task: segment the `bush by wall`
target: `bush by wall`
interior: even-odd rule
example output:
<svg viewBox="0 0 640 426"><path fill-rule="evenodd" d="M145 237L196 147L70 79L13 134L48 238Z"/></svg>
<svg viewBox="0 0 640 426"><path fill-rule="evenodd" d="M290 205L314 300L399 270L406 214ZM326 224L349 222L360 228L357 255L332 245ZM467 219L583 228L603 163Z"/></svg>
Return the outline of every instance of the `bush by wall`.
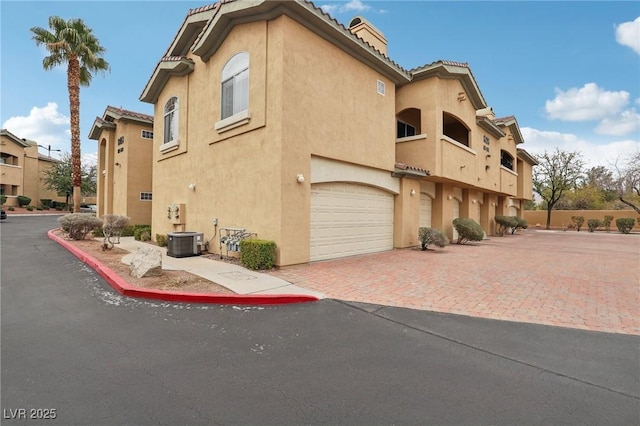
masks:
<svg viewBox="0 0 640 426"><path fill-rule="evenodd" d="M572 222L575 226L578 232L579 232L585 220L583 216L572 216L571 219Z"/></svg>
<svg viewBox="0 0 640 426"><path fill-rule="evenodd" d="M60 217L58 220L63 230L68 233L70 238L76 240L82 240L91 232L95 229L102 227L102 220L89 213L72 213Z"/></svg>
<svg viewBox="0 0 640 426"><path fill-rule="evenodd" d="M446 246L450 242L446 236L442 231L435 229L427 227L420 227L418 234L418 240L420 241L422 250L427 250L428 246L432 244L442 248Z"/></svg>
<svg viewBox="0 0 640 426"><path fill-rule="evenodd" d="M167 235L165 234L156 234L156 243L161 247L166 247L167 245Z"/></svg>
<svg viewBox="0 0 640 426"><path fill-rule="evenodd" d="M505 232L509 230L518 226L518 222L515 216L505 216L499 215L495 217L495 221L498 226L496 232L499 236L503 236Z"/></svg>
<svg viewBox="0 0 640 426"><path fill-rule="evenodd" d="M119 243L124 230L130 222L130 218L125 216L109 214L107 214L102 217L103 223L102 228L104 240L103 241L103 247L107 249L113 248L114 244Z"/></svg>
<svg viewBox="0 0 640 426"><path fill-rule="evenodd" d="M480 241L484 238L484 233L480 225L472 219L468 218L457 218L453 220L453 225L458 233L457 244L464 244L469 241Z"/></svg>
<svg viewBox="0 0 640 426"><path fill-rule="evenodd" d="M268 269L272 268L274 266L276 257L276 246L275 241L254 239L245 239L240 241L240 259L243 265L253 270Z"/></svg>
<svg viewBox="0 0 640 426"><path fill-rule="evenodd" d="M27 206L31 203L31 198L22 195L18 195L20 196L17 196L17 200L18 204L20 207Z"/></svg>
<svg viewBox="0 0 640 426"><path fill-rule="evenodd" d="M40 199L40 202L43 207L50 207L51 205L52 200L50 199Z"/></svg>
<svg viewBox="0 0 640 426"><path fill-rule="evenodd" d="M136 226L134 230L134 234L133 235L135 240L140 241L149 241L150 239L151 231L151 227L147 225L145 226ZM148 237L148 239L142 239L142 236L145 232Z"/></svg>
<svg viewBox="0 0 640 426"><path fill-rule="evenodd" d="M589 232L593 232L602 225L602 222L598 219L589 219L587 222Z"/></svg>
<svg viewBox="0 0 640 426"><path fill-rule="evenodd" d="M633 228L633 227L635 223L635 219L633 218L620 218L616 220L616 225L619 231L624 234L629 234Z"/></svg>
<svg viewBox="0 0 640 426"><path fill-rule="evenodd" d="M34 210L34 206L28 205L25 207L28 211L32 211Z"/></svg>
<svg viewBox="0 0 640 426"><path fill-rule="evenodd" d="M613 221L614 217L610 215L605 215L601 226L603 226L605 228L606 232L609 232L611 223Z"/></svg>

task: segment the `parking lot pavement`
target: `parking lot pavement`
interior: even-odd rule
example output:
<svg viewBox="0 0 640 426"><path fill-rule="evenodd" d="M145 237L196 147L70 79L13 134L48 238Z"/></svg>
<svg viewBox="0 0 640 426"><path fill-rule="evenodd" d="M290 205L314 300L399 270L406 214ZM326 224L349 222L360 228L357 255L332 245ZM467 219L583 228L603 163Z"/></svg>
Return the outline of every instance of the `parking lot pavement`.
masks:
<svg viewBox="0 0 640 426"><path fill-rule="evenodd" d="M495 319L551 325L588 330L640 335L640 267L640 234L623 235L619 233L527 230L519 234L496 237L476 243L464 245L452 244L443 249L428 250L404 249L329 261L285 267L271 273L299 286L320 292L331 298Z"/></svg>

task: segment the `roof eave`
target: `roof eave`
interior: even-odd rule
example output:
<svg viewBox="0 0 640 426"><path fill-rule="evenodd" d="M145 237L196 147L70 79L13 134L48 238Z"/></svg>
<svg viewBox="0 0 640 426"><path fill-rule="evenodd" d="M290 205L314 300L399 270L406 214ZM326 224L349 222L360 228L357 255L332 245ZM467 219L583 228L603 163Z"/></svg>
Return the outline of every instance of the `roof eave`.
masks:
<svg viewBox="0 0 640 426"><path fill-rule="evenodd" d="M520 157L524 160L528 162L532 165L534 166L539 164L535 157L528 153L525 149L519 148L517 148L517 153L518 157Z"/></svg>
<svg viewBox="0 0 640 426"><path fill-rule="evenodd" d="M210 9L188 15L185 19L182 25L169 48L165 56L182 56L186 55L192 45L202 30L217 11L217 7L212 7Z"/></svg>
<svg viewBox="0 0 640 426"><path fill-rule="evenodd" d="M183 76L192 72L196 63L187 58L181 58L178 60L161 60L156 67L152 76L142 93L139 99L143 102L154 104L157 100L160 93L170 76Z"/></svg>
<svg viewBox="0 0 640 426"><path fill-rule="evenodd" d="M335 45L388 78L396 84L410 82L410 75L398 66L394 65L373 48L366 44L327 15L318 11L312 3L304 1L280 1L246 0L248 1L224 3L220 5L218 12L204 30L192 48L192 52L206 62L213 56L233 27L238 24L266 20L272 20L280 16L284 15L300 23L321 37Z"/></svg>
<svg viewBox="0 0 640 426"><path fill-rule="evenodd" d="M417 81L428 78L435 77L446 79L459 79L473 106L477 110L489 107L488 106L480 90L478 85L469 68L465 67L441 63L434 64L423 67L411 72L412 76L412 81Z"/></svg>
<svg viewBox="0 0 640 426"><path fill-rule="evenodd" d="M1 135L5 136L11 140L15 143L23 147L29 147L29 144L24 141L6 129L1 129L0 132Z"/></svg>
<svg viewBox="0 0 640 426"><path fill-rule="evenodd" d="M89 134L89 139L95 140L99 140L101 134L104 129L112 129L116 126L112 123L107 122L98 117L96 117L93 124Z"/></svg>
<svg viewBox="0 0 640 426"><path fill-rule="evenodd" d="M506 133L502 130L492 121L486 117L478 117L475 122L481 127L486 130L496 138L500 138L506 136Z"/></svg>

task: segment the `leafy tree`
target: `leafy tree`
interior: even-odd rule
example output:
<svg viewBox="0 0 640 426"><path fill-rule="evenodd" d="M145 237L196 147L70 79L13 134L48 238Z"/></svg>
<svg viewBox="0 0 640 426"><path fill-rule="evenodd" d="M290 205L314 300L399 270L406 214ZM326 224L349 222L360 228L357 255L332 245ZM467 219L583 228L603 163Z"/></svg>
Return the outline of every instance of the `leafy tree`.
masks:
<svg viewBox="0 0 640 426"><path fill-rule="evenodd" d="M618 199L623 203L631 207L640 215L640 151L629 157L625 165L621 168L616 167L619 177L617 186L618 192Z"/></svg>
<svg viewBox="0 0 640 426"><path fill-rule="evenodd" d="M31 27L32 38L38 46L44 46L50 55L43 59L43 70L50 70L61 65L67 65L67 85L69 94L70 114L72 173L74 212L78 212L80 208L82 171L81 164L80 135L80 85L89 86L92 78L92 73L108 71L110 67L107 61L102 57L105 51L91 29L80 19L73 19L65 20L57 16L51 16L48 21L50 31L40 27Z"/></svg>
<svg viewBox="0 0 640 426"><path fill-rule="evenodd" d="M575 187L583 174L584 163L579 152L568 152L556 148L555 152L549 153L546 150L543 155L535 156L539 164L534 168L533 181L533 188L541 197L546 202L547 214L546 229L550 229L551 217L551 212L558 201L561 200L565 192Z"/></svg>
<svg viewBox="0 0 640 426"><path fill-rule="evenodd" d="M420 227L419 230L418 238L421 244L421 250L428 250L428 245L432 244L442 248L446 246L449 242L448 238L444 234L442 231L435 229L427 227Z"/></svg>
<svg viewBox="0 0 640 426"><path fill-rule="evenodd" d="M63 153L61 160L45 170L43 180L46 188L55 191L61 195L66 194L67 198L67 205L69 194L73 192L72 163L72 159L70 153ZM97 168L95 164L84 164L81 168L81 194L85 196L95 196L97 187Z"/></svg>

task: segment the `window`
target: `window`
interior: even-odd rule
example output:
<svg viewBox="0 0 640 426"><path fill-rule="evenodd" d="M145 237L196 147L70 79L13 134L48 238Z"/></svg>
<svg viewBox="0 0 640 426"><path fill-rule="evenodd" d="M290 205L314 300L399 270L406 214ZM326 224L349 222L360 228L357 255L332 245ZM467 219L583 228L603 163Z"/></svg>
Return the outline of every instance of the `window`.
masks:
<svg viewBox="0 0 640 426"><path fill-rule="evenodd" d="M500 162L501 166L513 171L513 157L507 151L501 150L501 155Z"/></svg>
<svg viewBox="0 0 640 426"><path fill-rule="evenodd" d="M463 122L456 117L451 114L444 112L443 115L443 134L448 137L452 139L465 146L470 147L469 139L469 130Z"/></svg>
<svg viewBox="0 0 640 426"><path fill-rule="evenodd" d="M249 54L246 52L240 52L232 57L226 64L222 70L221 99L221 119L223 120L248 109L249 85Z"/></svg>
<svg viewBox="0 0 640 426"><path fill-rule="evenodd" d="M385 84L383 81L377 80L377 93L384 96L385 94Z"/></svg>
<svg viewBox="0 0 640 426"><path fill-rule="evenodd" d="M178 97L173 97L165 104L164 113L164 136L163 143L168 144L170 143L177 144L178 136Z"/></svg>
<svg viewBox="0 0 640 426"><path fill-rule="evenodd" d="M142 130L141 133L141 137L144 139L153 139L153 135L154 136L152 131L144 130Z"/></svg>
<svg viewBox="0 0 640 426"><path fill-rule="evenodd" d="M397 139L416 135L416 131L415 127L409 124L405 123L401 121L397 121Z"/></svg>
<svg viewBox="0 0 640 426"><path fill-rule="evenodd" d="M141 192L140 195L140 200L143 201L152 201L152 193L150 192Z"/></svg>

